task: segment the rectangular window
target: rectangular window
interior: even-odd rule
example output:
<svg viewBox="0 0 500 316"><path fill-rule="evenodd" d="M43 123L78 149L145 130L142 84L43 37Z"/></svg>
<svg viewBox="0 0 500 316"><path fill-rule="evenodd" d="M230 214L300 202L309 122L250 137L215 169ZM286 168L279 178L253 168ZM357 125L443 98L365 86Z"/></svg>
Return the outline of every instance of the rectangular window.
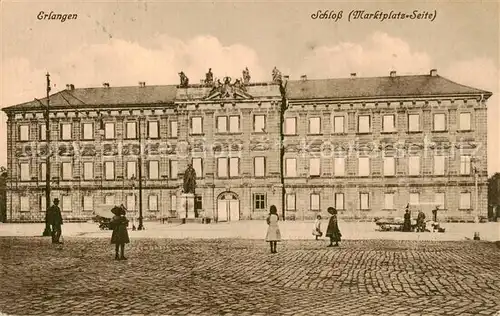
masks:
<svg viewBox="0 0 500 316"><path fill-rule="evenodd" d="M341 177L345 175L345 158L343 157L335 157L334 160L334 176L339 177Z"/></svg>
<svg viewBox="0 0 500 316"><path fill-rule="evenodd" d="M434 200L437 208L438 206L440 210L446 209L445 200L445 193L443 192L437 192L439 193L435 193L435 197Z"/></svg>
<svg viewBox="0 0 500 316"><path fill-rule="evenodd" d="M221 116L217 117L217 131L220 133L226 133L227 131L227 117L225 116Z"/></svg>
<svg viewBox="0 0 500 316"><path fill-rule="evenodd" d="M297 177L297 166L296 159L294 158L286 158L285 163L286 161L285 168L285 173L287 177Z"/></svg>
<svg viewBox="0 0 500 316"><path fill-rule="evenodd" d="M286 197L286 209L289 211L295 211L296 209L296 198L295 194L287 194Z"/></svg>
<svg viewBox="0 0 500 316"><path fill-rule="evenodd" d="M105 128L105 139L115 139L115 124L111 122L106 122L104 126Z"/></svg>
<svg viewBox="0 0 500 316"><path fill-rule="evenodd" d="M72 210L72 197L68 195L64 195L63 197L62 195L61 211L64 212L71 212Z"/></svg>
<svg viewBox="0 0 500 316"><path fill-rule="evenodd" d="M410 156L409 159L409 175L419 175L420 173L420 157L418 156Z"/></svg>
<svg viewBox="0 0 500 316"><path fill-rule="evenodd" d="M126 139L136 139L137 137L137 123L135 122L126 122Z"/></svg>
<svg viewBox="0 0 500 316"><path fill-rule="evenodd" d="M361 176L369 176L370 174L370 158L368 157L359 157L358 160L358 175Z"/></svg>
<svg viewBox="0 0 500 316"><path fill-rule="evenodd" d="M319 117L312 117L310 118L309 119L309 134L320 134L321 132L321 118Z"/></svg>
<svg viewBox="0 0 500 316"><path fill-rule="evenodd" d="M370 116L368 115L361 115L359 116L358 117L358 132L361 133L370 133Z"/></svg>
<svg viewBox="0 0 500 316"><path fill-rule="evenodd" d="M93 123L84 123L82 124L83 132L83 140L90 140L94 139L94 132Z"/></svg>
<svg viewBox="0 0 500 316"><path fill-rule="evenodd" d="M149 170L149 179L150 179L154 180L159 179L159 161L149 161L148 172Z"/></svg>
<svg viewBox="0 0 500 316"><path fill-rule="evenodd" d="M335 193L335 208L338 210L344 210L344 194L342 193Z"/></svg>
<svg viewBox="0 0 500 316"><path fill-rule="evenodd" d="M434 114L434 123L433 130L436 131L445 131L446 129L446 115L441 113L439 114Z"/></svg>
<svg viewBox="0 0 500 316"><path fill-rule="evenodd" d="M229 132L232 133L238 133L240 129L240 117L238 116L230 116L230 123Z"/></svg>
<svg viewBox="0 0 500 316"><path fill-rule="evenodd" d="M169 127L170 137L173 138L177 138L178 132L178 122L176 121L170 121Z"/></svg>
<svg viewBox="0 0 500 316"><path fill-rule="evenodd" d="M471 156L465 155L464 155L460 157L460 174L463 175L467 175L471 174Z"/></svg>
<svg viewBox="0 0 500 316"><path fill-rule="evenodd" d="M40 171L39 178L41 181L45 181L46 179L46 173L47 169L46 171L47 164L45 163L40 163L40 166L39 173Z"/></svg>
<svg viewBox="0 0 500 316"><path fill-rule="evenodd" d="M115 204L115 196L112 194L107 194L109 195L105 195L105 205L106 205L110 206Z"/></svg>
<svg viewBox="0 0 500 316"><path fill-rule="evenodd" d="M72 124L70 123L65 123L61 124L61 139L64 140L71 140L72 138Z"/></svg>
<svg viewBox="0 0 500 316"><path fill-rule="evenodd" d="M312 193L311 195L310 193L310 210L313 211L319 211L320 209L320 195L316 193Z"/></svg>
<svg viewBox="0 0 500 316"><path fill-rule="evenodd" d="M471 209L471 193L469 192L461 192L460 195L459 208L464 210L468 210Z"/></svg>
<svg viewBox="0 0 500 316"><path fill-rule="evenodd" d="M20 125L19 128L19 140L22 141L29 141L29 125Z"/></svg>
<svg viewBox="0 0 500 316"><path fill-rule="evenodd" d="M445 173L445 156L434 156L434 174L437 175L444 175Z"/></svg>
<svg viewBox="0 0 500 316"><path fill-rule="evenodd" d="M387 176L394 176L395 174L395 158L393 157L384 157L384 175Z"/></svg>
<svg viewBox="0 0 500 316"><path fill-rule="evenodd" d="M193 169L194 169L196 173L196 177L199 178L203 178L203 159L201 158L194 158L192 159Z"/></svg>
<svg viewBox="0 0 500 316"><path fill-rule="evenodd" d="M127 175L126 179L136 179L137 177L137 165L136 161L127 161L126 168Z"/></svg>
<svg viewBox="0 0 500 316"><path fill-rule="evenodd" d="M159 122L157 121L149 121L148 124L148 134L150 139L155 139L159 138Z"/></svg>
<svg viewBox="0 0 500 316"><path fill-rule="evenodd" d="M171 179L177 179L178 175L178 162L175 160L170 160L169 164L170 176Z"/></svg>
<svg viewBox="0 0 500 316"><path fill-rule="evenodd" d="M177 196L175 195L171 195L170 200L170 210L175 211L177 210Z"/></svg>
<svg viewBox="0 0 500 316"><path fill-rule="evenodd" d="M257 177L264 177L265 175L265 157L254 157L254 176Z"/></svg>
<svg viewBox="0 0 500 316"><path fill-rule="evenodd" d="M383 132L387 132L390 133L395 131L395 116L393 115L384 115L383 118Z"/></svg>
<svg viewBox="0 0 500 316"><path fill-rule="evenodd" d="M264 115L254 115L254 123L253 121L254 128L254 132L266 132L266 116Z"/></svg>
<svg viewBox="0 0 500 316"><path fill-rule="evenodd" d="M158 196L154 194L150 195L149 196L149 202L148 200L149 211L157 211L159 210L158 203Z"/></svg>
<svg viewBox="0 0 500 316"><path fill-rule="evenodd" d="M135 195L127 195L126 198L126 207L128 211L135 211L136 209L136 199Z"/></svg>
<svg viewBox="0 0 500 316"><path fill-rule="evenodd" d="M29 196L20 196L20 212L30 212L30 205Z"/></svg>
<svg viewBox="0 0 500 316"><path fill-rule="evenodd" d="M202 117L192 117L191 120L191 133L194 134L202 134L203 132L203 126Z"/></svg>
<svg viewBox="0 0 500 316"><path fill-rule="evenodd" d="M384 196L384 209L391 210L395 209L394 208L394 193L385 193Z"/></svg>
<svg viewBox="0 0 500 316"><path fill-rule="evenodd" d="M345 132L344 123L344 116L335 116L334 119L334 133L338 134L339 133L343 133Z"/></svg>
<svg viewBox="0 0 500 316"><path fill-rule="evenodd" d="M105 173L105 180L114 180L115 178L115 167L114 162L110 161L106 161L104 165Z"/></svg>
<svg viewBox="0 0 500 316"><path fill-rule="evenodd" d="M47 208L46 203L46 199L45 195L42 195L38 198L40 198L40 202L39 204L40 208L40 212L46 212Z"/></svg>
<svg viewBox="0 0 500 316"><path fill-rule="evenodd" d="M72 179L72 163L70 162L63 162L62 165L62 179L64 180L68 180Z"/></svg>
<svg viewBox="0 0 500 316"><path fill-rule="evenodd" d="M266 194L256 193L253 195L254 201L254 211L266 211Z"/></svg>
<svg viewBox="0 0 500 316"><path fill-rule="evenodd" d="M223 178L227 178L228 176L228 158L218 158L217 161L217 167L218 177Z"/></svg>
<svg viewBox="0 0 500 316"><path fill-rule="evenodd" d="M310 158L309 161L309 175L312 176L320 176L320 167L321 163L320 158Z"/></svg>
<svg viewBox="0 0 500 316"><path fill-rule="evenodd" d="M459 120L459 130L466 131L471 130L471 113L460 113Z"/></svg>
<svg viewBox="0 0 500 316"><path fill-rule="evenodd" d="M31 180L30 171L30 164L28 163L21 163L20 166L20 180L23 181L27 181Z"/></svg>
<svg viewBox="0 0 500 316"><path fill-rule="evenodd" d="M361 210L368 210L370 208L369 205L369 193L361 193L359 194L360 198L360 206L359 206Z"/></svg>
<svg viewBox="0 0 500 316"><path fill-rule="evenodd" d="M230 158L229 161L229 176L232 177L238 177L239 175L239 158Z"/></svg>
<svg viewBox="0 0 500 316"><path fill-rule="evenodd" d="M296 118L294 117L290 117L285 119L285 135L296 135Z"/></svg>
<svg viewBox="0 0 500 316"><path fill-rule="evenodd" d="M418 114L409 114L408 117L408 131L411 132L416 132L420 131L420 115Z"/></svg>
<svg viewBox="0 0 500 316"><path fill-rule="evenodd" d="M420 194L418 193L410 193L409 197L409 201L410 205L419 206L420 204Z"/></svg>
<svg viewBox="0 0 500 316"><path fill-rule="evenodd" d="M93 196L89 195L83 197L83 211L93 211Z"/></svg>
<svg viewBox="0 0 500 316"><path fill-rule="evenodd" d="M84 162L83 166L84 172L84 180L93 180L94 176L94 166L93 162Z"/></svg>
<svg viewBox="0 0 500 316"><path fill-rule="evenodd" d="M46 140L46 124L43 124L39 126L39 139L42 140Z"/></svg>

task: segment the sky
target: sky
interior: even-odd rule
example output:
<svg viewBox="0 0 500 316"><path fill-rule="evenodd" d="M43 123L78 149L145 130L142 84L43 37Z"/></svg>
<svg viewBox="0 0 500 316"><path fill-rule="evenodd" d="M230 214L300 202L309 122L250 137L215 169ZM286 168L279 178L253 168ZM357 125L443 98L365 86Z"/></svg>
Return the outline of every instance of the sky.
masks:
<svg viewBox="0 0 500 316"><path fill-rule="evenodd" d="M488 104L488 173L500 172L500 107L498 95L500 91L499 72L499 4L495 2L471 2L451 3L447 1L431 2L394 1L390 2L203 2L149 2L143 1L123 2L71 2L67 0L46 2L1 1L1 57L0 108L44 97L45 93L45 73L50 71L54 93L71 83L78 87L101 86L103 82L109 82L111 86L137 85L140 80L149 84L178 84L178 71L184 71L193 83L203 79L208 68L212 68L215 77L240 76L243 68L248 66L253 81L269 81L274 65L293 80L303 75L312 78L347 77L354 71L359 76L387 76L392 69L399 75L412 74L428 74L430 69L437 68L438 74L457 82L493 92ZM414 11L436 13L435 20L348 20L349 13L353 10L412 13ZM6 165L6 119L3 112L0 117L0 165ZM77 14L77 19L63 22L55 20L40 20L36 17L41 13ZM333 12L342 17L337 20L313 19L318 10Z"/></svg>

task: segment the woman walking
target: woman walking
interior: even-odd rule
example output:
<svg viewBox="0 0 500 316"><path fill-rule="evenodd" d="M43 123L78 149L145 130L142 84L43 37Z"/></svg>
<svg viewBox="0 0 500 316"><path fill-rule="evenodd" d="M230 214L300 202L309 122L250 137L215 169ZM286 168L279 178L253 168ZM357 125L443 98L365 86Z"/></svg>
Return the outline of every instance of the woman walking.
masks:
<svg viewBox="0 0 500 316"><path fill-rule="evenodd" d="M327 210L331 215L327 229L326 236L330 238L330 243L327 247L336 247L340 245L338 244L341 240L341 234L338 226L337 215L337 211L334 207L329 207ZM335 245L333 244L335 241Z"/></svg>
<svg viewBox="0 0 500 316"><path fill-rule="evenodd" d="M111 221L111 226L113 230L111 241L112 244L115 244L115 260L128 260L124 255L124 250L125 244L130 242L127 230L128 225L129 221L125 216L126 213L123 207L116 206L110 211L115 215ZM118 255L120 251L120 256Z"/></svg>
<svg viewBox="0 0 500 316"><path fill-rule="evenodd" d="M281 236L280 231L278 225L279 218L277 214L277 209L275 205L270 206L270 213L266 220L268 225L268 228L265 240L270 243L271 253L277 253L276 247L278 241L281 241Z"/></svg>

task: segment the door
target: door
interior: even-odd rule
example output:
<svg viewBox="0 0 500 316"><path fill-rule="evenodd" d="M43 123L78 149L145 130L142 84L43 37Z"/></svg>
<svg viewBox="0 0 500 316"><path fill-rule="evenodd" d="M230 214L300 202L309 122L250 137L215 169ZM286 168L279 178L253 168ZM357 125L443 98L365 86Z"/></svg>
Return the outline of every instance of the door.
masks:
<svg viewBox="0 0 500 316"><path fill-rule="evenodd" d="M237 221L240 219L239 208L239 200L237 194L226 192L219 195L217 203L217 209L218 221Z"/></svg>
<svg viewBox="0 0 500 316"><path fill-rule="evenodd" d="M228 219L227 204L228 204L226 200L222 199L220 199L218 200L218 204L217 215L218 221L227 221Z"/></svg>

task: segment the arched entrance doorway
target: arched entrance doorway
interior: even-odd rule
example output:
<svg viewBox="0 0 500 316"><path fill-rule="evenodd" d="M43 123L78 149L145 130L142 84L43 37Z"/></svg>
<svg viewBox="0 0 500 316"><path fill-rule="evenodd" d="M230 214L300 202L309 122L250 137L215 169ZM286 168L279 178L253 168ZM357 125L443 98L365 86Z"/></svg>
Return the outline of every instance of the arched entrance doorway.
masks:
<svg viewBox="0 0 500 316"><path fill-rule="evenodd" d="M217 199L217 221L237 221L240 219L239 206L239 201L238 197L235 193L231 192L224 192L219 195Z"/></svg>

